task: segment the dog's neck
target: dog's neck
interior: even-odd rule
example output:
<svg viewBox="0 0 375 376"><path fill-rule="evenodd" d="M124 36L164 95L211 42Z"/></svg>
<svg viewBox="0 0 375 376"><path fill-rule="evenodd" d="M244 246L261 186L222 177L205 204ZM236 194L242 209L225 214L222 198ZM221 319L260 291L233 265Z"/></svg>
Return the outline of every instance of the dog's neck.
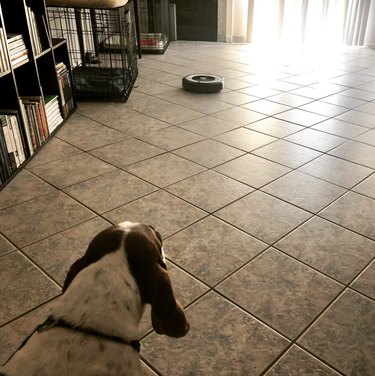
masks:
<svg viewBox="0 0 375 376"><path fill-rule="evenodd" d="M125 340L132 340L140 338L138 328L144 309L137 284L130 272L123 249L104 256L101 260L84 268L74 279L69 287L52 308L51 315L57 319L61 319L82 327L94 329L108 335L118 336Z"/></svg>

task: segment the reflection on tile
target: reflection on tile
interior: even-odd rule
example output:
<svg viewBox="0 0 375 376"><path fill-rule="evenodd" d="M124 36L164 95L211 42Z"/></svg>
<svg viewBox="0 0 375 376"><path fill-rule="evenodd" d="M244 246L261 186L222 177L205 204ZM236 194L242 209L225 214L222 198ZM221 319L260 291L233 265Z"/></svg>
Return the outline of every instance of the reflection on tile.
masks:
<svg viewBox="0 0 375 376"><path fill-rule="evenodd" d="M22 313L56 296L60 293L60 288L43 274L29 261L19 252L15 252L0 258L0 270L2 270L2 282L0 285L0 296L2 297L0 301L0 325L4 324Z"/></svg>
<svg viewBox="0 0 375 376"><path fill-rule="evenodd" d="M198 98L200 99L194 98L196 99L192 99L182 102L184 103L181 103L183 106L196 111L206 114L210 114L228 109L229 108L233 107L231 104L209 98Z"/></svg>
<svg viewBox="0 0 375 376"><path fill-rule="evenodd" d="M158 372L169 376L186 375L186 369L192 375L199 375L206 374L208 369L213 375L230 374L254 376L258 375L288 346L288 341L214 293L210 293L192 306L186 311L191 327L189 333L184 338L176 339L154 334L142 341L142 354L146 360L154 365Z"/></svg>
<svg viewBox="0 0 375 376"><path fill-rule="evenodd" d="M312 99L308 98L298 95L296 95L292 93L279 93L279 94L269 97L268 100L274 101L278 103L279 103L293 107L297 107L308 103L312 101Z"/></svg>
<svg viewBox="0 0 375 376"><path fill-rule="evenodd" d="M290 107L274 102L272 102L268 100L259 100L254 102L253 102L243 105L243 109L244 108L264 114L271 116L276 114L290 109Z"/></svg>
<svg viewBox="0 0 375 376"><path fill-rule="evenodd" d="M364 271L355 281L356 282L352 283L351 287L357 290L375 300L375 261L373 261Z"/></svg>
<svg viewBox="0 0 375 376"><path fill-rule="evenodd" d="M49 163L62 159L63 159L76 154L82 153L82 151L74 146L71 145L57 138L59 133L56 134L58 135L47 142L38 152L30 161L27 165L28 168L42 164Z"/></svg>
<svg viewBox="0 0 375 376"><path fill-rule="evenodd" d="M296 207L268 195L259 191L256 191L234 203L215 213L218 217L238 227L252 235L270 244L276 241L311 216L309 213Z"/></svg>
<svg viewBox="0 0 375 376"><path fill-rule="evenodd" d="M8 253L16 249L15 248L15 247L5 238L0 234L0 256L4 254Z"/></svg>
<svg viewBox="0 0 375 376"><path fill-rule="evenodd" d="M375 341L374 323L375 317L375 302L348 289L324 314L307 332L298 342L308 350L343 373L349 375L372 376L375 368L374 345Z"/></svg>
<svg viewBox="0 0 375 376"><path fill-rule="evenodd" d="M226 133L224 133L218 136L214 137L215 140L243 150L248 152L263 146L277 140L273 137L244 128L240 128Z"/></svg>
<svg viewBox="0 0 375 376"><path fill-rule="evenodd" d="M215 172L211 171L207 171L174 184L167 188L168 191L185 200L209 212L212 212L222 207L251 192L253 190L245 185Z"/></svg>
<svg viewBox="0 0 375 376"><path fill-rule="evenodd" d="M162 191L158 191L107 213L104 216L113 223L119 223L125 220L136 222L147 223L153 225L161 233L164 238L174 233L206 216L205 212L202 211L167 193Z"/></svg>
<svg viewBox="0 0 375 376"><path fill-rule="evenodd" d="M315 125L311 128L325 132L350 139L355 137L367 131L367 128L350 123L342 121L332 118Z"/></svg>
<svg viewBox="0 0 375 376"><path fill-rule="evenodd" d="M233 129L239 127L238 125L224 120L218 119L210 116L206 116L187 122L178 125L179 127L201 135L207 137L211 137L216 135Z"/></svg>
<svg viewBox="0 0 375 376"><path fill-rule="evenodd" d="M108 173L69 187L63 190L68 194L93 210L100 213L113 209L119 206L152 192L156 190L157 188L121 170L116 170Z"/></svg>
<svg viewBox="0 0 375 376"><path fill-rule="evenodd" d="M309 112L298 109L294 109L284 112L280 113L274 116L279 119L292 122L303 126L308 127L321 122L327 119L327 117Z"/></svg>
<svg viewBox="0 0 375 376"><path fill-rule="evenodd" d="M202 165L210 168L218 165L228 161L237 157L245 153L244 152L229 146L223 144L213 140L206 140L195 144L184 147L178 150L174 151L174 153L180 156Z"/></svg>
<svg viewBox="0 0 375 376"><path fill-rule="evenodd" d="M44 321L48 315L49 310L51 303L47 303L41 307L18 319L7 325L3 326L0 330L0 346L2 350L0 353L0 363L2 366L4 362L8 360L11 355L17 350L27 336L31 334L36 327L38 325Z"/></svg>
<svg viewBox="0 0 375 376"><path fill-rule="evenodd" d="M164 187L205 170L205 168L201 166L172 154L168 153L126 167L126 170L159 187Z"/></svg>
<svg viewBox="0 0 375 376"><path fill-rule="evenodd" d="M325 154L299 168L300 171L344 187L347 188L351 188L356 184L367 176L372 173L371 169L328 155Z"/></svg>
<svg viewBox="0 0 375 376"><path fill-rule="evenodd" d="M114 170L115 167L89 155L84 153L82 153L68 158L50 163L37 166L31 168L27 167L27 169L58 188L63 188L68 186Z"/></svg>
<svg viewBox="0 0 375 376"><path fill-rule="evenodd" d="M26 201L48 194L52 193L56 190L51 186L29 172L24 169L19 172L4 188L1 192L0 199L0 209L6 208L20 203Z"/></svg>
<svg viewBox="0 0 375 376"><path fill-rule="evenodd" d="M62 286L66 276L67 272L72 264L85 253L90 242L98 233L112 224L98 217L76 226L45 239L23 248L23 252L27 255Z"/></svg>
<svg viewBox="0 0 375 376"><path fill-rule="evenodd" d="M259 157L249 154L244 155L215 168L215 170L228 176L257 188L258 188L287 173L290 169L286 167Z"/></svg>
<svg viewBox="0 0 375 376"><path fill-rule="evenodd" d="M375 129L362 134L354 139L357 141L362 142L375 147Z"/></svg>
<svg viewBox="0 0 375 376"><path fill-rule="evenodd" d="M344 283L349 283L367 264L375 255L375 243L370 240L325 220L318 217L314 217L281 240L274 246L283 251L326 274Z"/></svg>
<svg viewBox="0 0 375 376"><path fill-rule="evenodd" d="M375 199L375 174L372 174L371 176L367 178L353 189L353 190L357 192Z"/></svg>
<svg viewBox="0 0 375 376"><path fill-rule="evenodd" d="M330 151L329 153L335 156L375 169L375 147L369 145L354 141L350 141Z"/></svg>
<svg viewBox="0 0 375 376"><path fill-rule="evenodd" d="M0 211L0 221L2 224L2 231L12 242L21 247L25 246L39 240L94 217L94 213L85 208L61 192L56 192Z"/></svg>
<svg viewBox="0 0 375 376"><path fill-rule="evenodd" d="M131 164L147 159L164 152L162 149L156 147L135 139L131 139L122 141L115 144L96 149L89 153L105 161L115 165L118 167L124 167Z"/></svg>
<svg viewBox="0 0 375 376"><path fill-rule="evenodd" d="M339 376L341 375L311 355L294 345L266 374L266 376L300 376L304 375L315 376Z"/></svg>
<svg viewBox="0 0 375 376"><path fill-rule="evenodd" d="M186 270L212 286L266 248L265 244L242 232L229 225L228 225L213 217L208 217L167 239L164 243L164 246L167 251L167 257L176 263L183 266Z"/></svg>
<svg viewBox="0 0 375 376"><path fill-rule="evenodd" d="M336 117L336 119L337 119L351 123L365 127L370 128L374 128L375 126L375 115L369 114L362 112L354 110L352 110L347 112Z"/></svg>
<svg viewBox="0 0 375 376"><path fill-rule="evenodd" d="M239 107L235 107L230 109L213 114L212 116L216 117L220 119L234 123L238 125L243 126L264 118L267 117L266 116L256 112Z"/></svg>
<svg viewBox="0 0 375 376"><path fill-rule="evenodd" d="M166 150L172 150L181 147L203 140L204 138L198 135L176 127L169 127L161 130L149 133L145 135L139 137L141 140L149 143Z"/></svg>
<svg viewBox="0 0 375 376"><path fill-rule="evenodd" d="M286 140L320 151L325 152L347 141L346 139L311 129L306 129L299 132L293 134L287 137L286 136Z"/></svg>
<svg viewBox="0 0 375 376"><path fill-rule="evenodd" d="M282 199L302 208L316 213L317 212L343 194L346 190L335 185L297 171L293 171L282 177L262 188L262 190L272 195Z"/></svg>
<svg viewBox="0 0 375 376"><path fill-rule="evenodd" d="M58 137L64 141L86 151L90 150L117 142L130 137L123 133L98 123L84 116L75 113L64 126L58 131Z"/></svg>
<svg viewBox="0 0 375 376"><path fill-rule="evenodd" d="M236 105L236 106L240 105L254 101L258 99L256 97L235 91L231 91L226 93L221 93L218 97L222 102L228 103L232 105Z"/></svg>
<svg viewBox="0 0 375 376"><path fill-rule="evenodd" d="M282 138L298 131L304 129L303 127L292 123L270 117L265 119L258 121L246 127L247 128L260 132L276 137Z"/></svg>
<svg viewBox="0 0 375 376"><path fill-rule="evenodd" d="M271 249L256 258L217 287L219 291L245 309L290 338L296 337L335 297L343 287L330 279L285 255L275 250Z"/></svg>
<svg viewBox="0 0 375 376"><path fill-rule="evenodd" d="M325 103L322 101L314 101L314 102L301 106L300 109L311 112L329 117L333 117L345 112L349 110L347 108L338 106L333 104Z"/></svg>
<svg viewBox="0 0 375 376"><path fill-rule="evenodd" d="M321 216L361 234L375 240L375 201L354 192L349 192L342 197L327 208L321 212Z"/></svg>
<svg viewBox="0 0 375 376"><path fill-rule="evenodd" d="M336 94L323 98L322 101L328 103L343 107L350 109L353 109L367 102L365 102L365 101L351 97L345 96L340 93L338 94Z"/></svg>
<svg viewBox="0 0 375 376"><path fill-rule="evenodd" d="M296 168L312 160L321 155L321 153L308 148L297 145L293 143L282 140L279 140L273 143L256 150L252 152L259 156L285 165L292 168Z"/></svg>

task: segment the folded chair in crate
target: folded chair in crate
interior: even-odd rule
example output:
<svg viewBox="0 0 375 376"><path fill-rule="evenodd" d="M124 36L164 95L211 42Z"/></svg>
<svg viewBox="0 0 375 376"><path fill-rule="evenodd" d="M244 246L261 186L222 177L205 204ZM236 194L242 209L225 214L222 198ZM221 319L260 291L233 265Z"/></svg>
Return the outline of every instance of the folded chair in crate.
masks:
<svg viewBox="0 0 375 376"><path fill-rule="evenodd" d="M133 87L138 74L137 61L137 52L140 57L140 39L138 23L137 0L46 0L49 25L53 39L66 39L72 68L73 78L77 99L95 99L110 100L117 98L126 101Z"/></svg>

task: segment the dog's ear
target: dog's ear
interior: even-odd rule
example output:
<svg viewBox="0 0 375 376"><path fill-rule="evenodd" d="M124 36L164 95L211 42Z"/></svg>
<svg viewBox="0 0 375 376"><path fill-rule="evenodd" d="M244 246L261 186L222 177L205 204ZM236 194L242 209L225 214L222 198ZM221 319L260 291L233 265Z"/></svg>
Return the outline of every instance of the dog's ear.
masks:
<svg viewBox="0 0 375 376"><path fill-rule="evenodd" d="M126 235L126 253L131 271L138 284L143 302L151 304L151 314L153 327L158 334L165 334L172 337L182 337L188 332L189 326L181 304L175 298L169 275L156 244L150 237L150 233L146 231L132 231Z"/></svg>

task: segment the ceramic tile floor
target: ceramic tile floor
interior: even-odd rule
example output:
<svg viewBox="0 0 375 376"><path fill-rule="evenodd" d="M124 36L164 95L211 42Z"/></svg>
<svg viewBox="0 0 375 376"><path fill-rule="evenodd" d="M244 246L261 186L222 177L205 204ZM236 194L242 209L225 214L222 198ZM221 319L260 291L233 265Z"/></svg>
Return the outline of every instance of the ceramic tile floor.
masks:
<svg viewBox="0 0 375 376"><path fill-rule="evenodd" d="M174 42L163 55L146 55L139 61L140 75L127 103L80 103L77 111L49 142L0 194L0 295L0 362L4 361L47 312L49 303L58 297L69 265L82 254L93 236L112 223L128 220L154 224L164 236L166 253L177 295L185 306L191 325L189 335L178 340L156 335L151 329L147 314L142 326L142 357L148 375L352 375L374 375L375 362L375 50L356 48L310 54L284 50L262 51L250 46L210 43ZM180 88L182 75L203 72L221 74L227 85L222 92L208 95L189 93Z"/></svg>

